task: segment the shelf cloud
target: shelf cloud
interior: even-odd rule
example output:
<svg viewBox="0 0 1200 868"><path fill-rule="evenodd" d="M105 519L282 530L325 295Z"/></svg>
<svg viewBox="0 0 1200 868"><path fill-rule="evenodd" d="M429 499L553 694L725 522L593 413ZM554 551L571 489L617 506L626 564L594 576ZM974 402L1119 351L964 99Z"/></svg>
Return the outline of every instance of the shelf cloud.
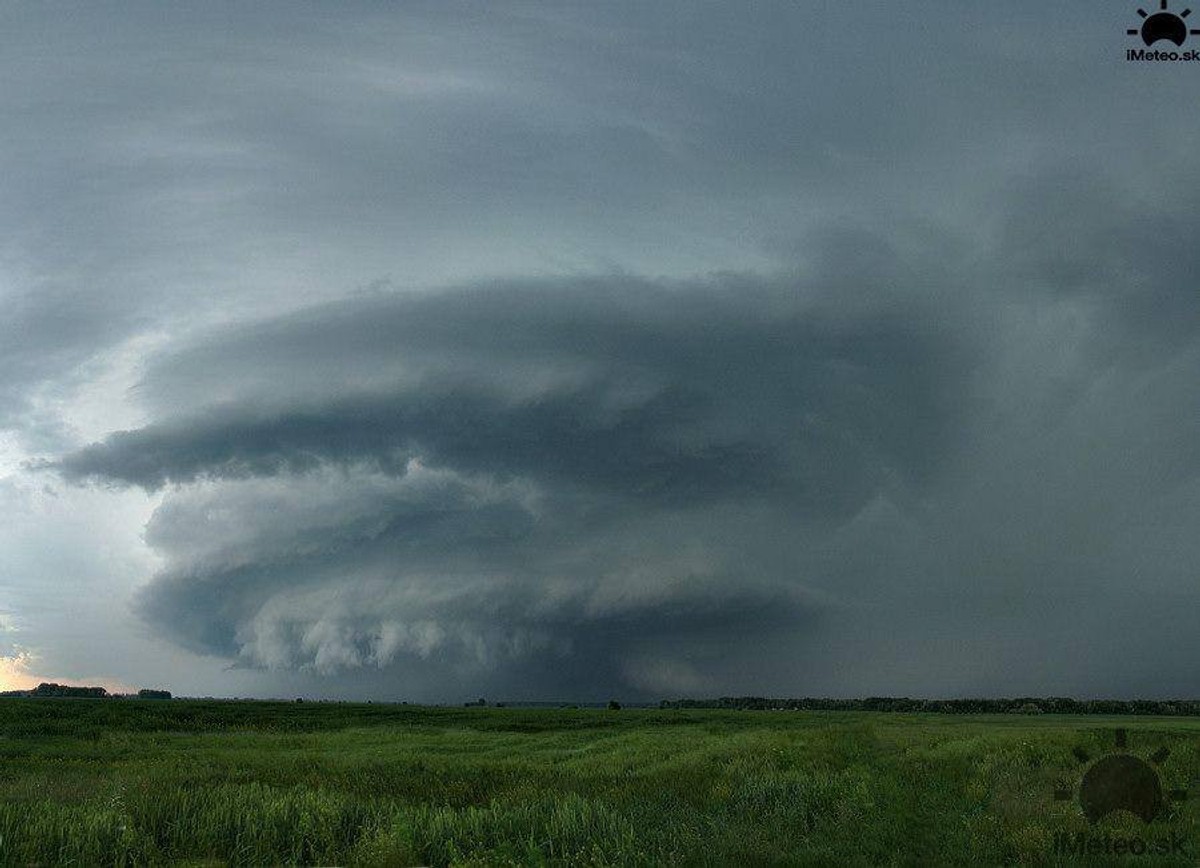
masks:
<svg viewBox="0 0 1200 868"><path fill-rule="evenodd" d="M1200 525L1200 246L1200 171L1189 146L1199 130L1186 69L1125 63L1127 15L1020 2L989 10L942 2L913 11L873 0L858 5L853 35L821 5L737 9L660 4L346 7L336 15L282 5L8 11L0 31L3 202L0 206L0 659L21 676L163 685L178 693L426 699L649 699L686 694L962 694L1195 695L1196 528Z"/></svg>

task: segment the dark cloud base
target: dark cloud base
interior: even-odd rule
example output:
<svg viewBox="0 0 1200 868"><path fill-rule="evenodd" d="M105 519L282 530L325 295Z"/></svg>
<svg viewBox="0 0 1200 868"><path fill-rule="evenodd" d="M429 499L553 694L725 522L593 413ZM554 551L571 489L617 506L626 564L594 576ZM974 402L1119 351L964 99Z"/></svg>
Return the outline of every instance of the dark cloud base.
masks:
<svg viewBox="0 0 1200 868"><path fill-rule="evenodd" d="M1191 652L1175 618L1135 618L1141 650L1113 636L1114 613L1128 607L1133 584L1148 599L1192 606L1197 462L1197 304L1187 250L1142 268L1138 227L1188 222L1183 205L1125 205L1100 181L1076 170L1014 190L991 247L941 262L865 231L819 235L802 278L729 275L673 284L622 277L480 284L432 293L378 291L199 338L152 360L138 391L154 422L64 455L51 465L74 484L134 485L164 494L146 535L167 565L141 592L138 611L164 636L195 652L373 695L444 695L446 687L526 698L613 693L646 697L727 691L777 693L1138 692L1140 684L1180 695L1193 691L1175 661ZM1057 239L1035 220L1056 196L1089 219ZM847 248L871 254L847 272Z"/></svg>
<svg viewBox="0 0 1200 868"><path fill-rule="evenodd" d="M152 366L143 389L155 400L192 408L69 454L55 465L66 479L167 489L146 536L169 564L139 597L140 613L164 635L193 651L227 657L240 665L334 673L368 666L387 671L452 667L462 679L520 670L526 691L558 689L556 672L585 672L594 688L650 691L697 684L707 660L723 658L747 637L808 629L821 608L794 564L805 527L829 527L846 520L882 491L918 491L937 477L941 451L952 447L964 381L961 350L948 338L893 312L848 319L789 283L733 278L688 286L623 280L481 286L424 295L379 295L313 310L177 351ZM197 410L193 398L208 391L225 399Z"/></svg>

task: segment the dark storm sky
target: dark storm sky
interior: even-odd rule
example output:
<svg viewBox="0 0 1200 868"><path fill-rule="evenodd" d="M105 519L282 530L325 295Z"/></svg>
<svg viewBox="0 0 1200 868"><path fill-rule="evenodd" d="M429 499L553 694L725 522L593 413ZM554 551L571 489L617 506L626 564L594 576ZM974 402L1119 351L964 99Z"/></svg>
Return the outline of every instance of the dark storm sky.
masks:
<svg viewBox="0 0 1200 868"><path fill-rule="evenodd" d="M0 663L9 682L50 677L228 695L310 694L414 699L909 694L1198 695L1200 518L1200 112L1193 110L1200 65L1126 63L1136 4L759 3L755 4L398 4L13 7L0 16L0 508Z"/></svg>

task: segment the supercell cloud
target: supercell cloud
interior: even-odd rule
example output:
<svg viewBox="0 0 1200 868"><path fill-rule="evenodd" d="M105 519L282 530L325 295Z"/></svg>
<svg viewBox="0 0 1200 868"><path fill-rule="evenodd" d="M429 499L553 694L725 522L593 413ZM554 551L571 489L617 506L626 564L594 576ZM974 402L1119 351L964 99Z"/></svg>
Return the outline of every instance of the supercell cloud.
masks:
<svg viewBox="0 0 1200 868"><path fill-rule="evenodd" d="M645 666L689 667L668 649L702 647L707 654L734 655L750 636L790 632L820 614L820 594L805 581L805 532L825 532L849 520L876 497L913 497L933 482L958 426L966 359L949 335L898 311L846 317L790 280L729 279L664 284L613 278L474 286L419 295L383 292L208 336L151 362L141 387L158 410L154 424L116 434L64 457L57 467L67 479L169 489L145 536L169 564L138 596L143 614L177 642L251 666L312 668L329 674L348 667L519 666L541 682L576 654L598 655L606 676L646 680Z"/></svg>
<svg viewBox="0 0 1200 868"><path fill-rule="evenodd" d="M3 28L4 204L0 206L0 506L0 674L161 684L183 693L458 699L648 699L685 694L1194 696L1200 524L1200 175L1189 146L1200 130L1190 104L1191 70L1125 63L1127 15L1022 3L986 12L943 3L912 11L864 2L855 34L843 32L844 8L774 6L730 15L713 6L517 4L503 10L426 3L345 7L336 15L292 7L8 12Z"/></svg>

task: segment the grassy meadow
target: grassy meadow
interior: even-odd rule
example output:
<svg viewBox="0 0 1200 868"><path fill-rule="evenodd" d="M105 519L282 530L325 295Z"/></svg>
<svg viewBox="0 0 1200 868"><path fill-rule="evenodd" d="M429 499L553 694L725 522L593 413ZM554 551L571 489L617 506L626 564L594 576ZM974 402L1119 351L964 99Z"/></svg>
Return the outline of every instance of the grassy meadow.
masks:
<svg viewBox="0 0 1200 868"><path fill-rule="evenodd" d="M1087 762L1114 750L1114 728L1128 729L1127 751L1147 759L1165 747L1171 755L1157 762L1164 789L1185 789L1200 772L1200 721L1194 718L922 715L869 713L453 708L358 704L50 699L0 700L0 863L18 865L182 864L189 865L472 865L1197 864L1200 796L1174 802L1149 826L1121 811L1090 827L1075 800L1055 800L1055 787L1077 787ZM1056 836L1082 834L1110 849L1112 840L1180 841L1169 854L1075 856L1056 852Z"/></svg>

